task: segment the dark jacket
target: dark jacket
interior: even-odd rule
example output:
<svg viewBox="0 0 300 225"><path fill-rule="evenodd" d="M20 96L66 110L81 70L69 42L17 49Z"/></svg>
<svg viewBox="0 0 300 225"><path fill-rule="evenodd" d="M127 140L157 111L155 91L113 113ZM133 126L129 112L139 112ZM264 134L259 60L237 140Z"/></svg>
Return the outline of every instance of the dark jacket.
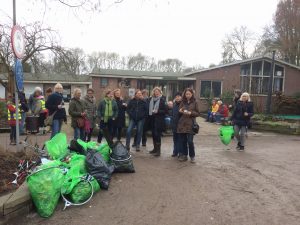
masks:
<svg viewBox="0 0 300 225"><path fill-rule="evenodd" d="M45 105L46 107L49 111L49 115L51 115L56 111L57 111L53 119L56 120L62 120L66 121L67 120L65 108L58 109L58 105L63 104L64 104L63 99L63 95L57 92L53 92L48 98Z"/></svg>
<svg viewBox="0 0 300 225"><path fill-rule="evenodd" d="M180 118L178 122L177 131L177 133L187 133L192 134L194 133L192 130L193 123L196 118L196 117L200 116L199 108L198 104L196 100L192 100L194 101L190 101L190 103L184 102L182 101L179 106L179 109L183 108L189 111L191 111L191 115L189 115L181 114Z"/></svg>
<svg viewBox="0 0 300 225"><path fill-rule="evenodd" d="M181 115L179 112L179 106L181 102L177 102L175 100L173 105L172 112L172 128L173 132L177 133L177 128L179 119Z"/></svg>
<svg viewBox="0 0 300 225"><path fill-rule="evenodd" d="M117 104L118 108L118 114L115 120L114 121L114 127L118 127L120 128L125 127L125 118L126 106L123 105L125 102L121 99L116 98L115 100Z"/></svg>
<svg viewBox="0 0 300 225"><path fill-rule="evenodd" d="M83 100L84 100L85 106L85 107L87 114L86 118L89 120L91 128L94 128L96 123L96 117L97 113L96 115L97 110L96 101L95 97L91 98L90 98L87 96L85 96Z"/></svg>
<svg viewBox="0 0 300 225"><path fill-rule="evenodd" d="M103 101L100 101L97 112L97 116L102 120L104 119L105 110L106 106L106 104L105 100L101 100ZM116 118L118 115L118 108L117 104L115 100L112 100L112 109L113 111L112 118Z"/></svg>
<svg viewBox="0 0 300 225"><path fill-rule="evenodd" d="M146 118L148 110L147 112L147 108L148 109L146 101L134 98L133 99L129 101L127 108L127 112L129 116L129 118L135 121L139 121L145 118Z"/></svg>
<svg viewBox="0 0 300 225"><path fill-rule="evenodd" d="M23 112L28 112L29 108L28 109L28 105L25 94L24 92L19 92L19 98L21 106L22 107L20 107Z"/></svg>
<svg viewBox="0 0 300 225"><path fill-rule="evenodd" d="M250 119L253 115L254 114L253 109L253 104L252 102L248 102L238 101L234 109L231 119L235 125L244 126L249 126L250 122ZM246 111L248 114L248 116L243 115Z"/></svg>
<svg viewBox="0 0 300 225"><path fill-rule="evenodd" d="M165 116L167 113L167 109L166 100L164 96L162 96L160 100L158 111L156 114L152 114L149 119L150 119L149 126L157 131L161 132L165 130L165 119L164 121ZM149 100L150 103L152 97Z"/></svg>
<svg viewBox="0 0 300 225"><path fill-rule="evenodd" d="M71 126L74 128L78 127L77 124L77 119L81 117L81 113L85 112L85 103L84 101L80 99L72 98L69 104L69 114L71 117L72 118L71 122Z"/></svg>

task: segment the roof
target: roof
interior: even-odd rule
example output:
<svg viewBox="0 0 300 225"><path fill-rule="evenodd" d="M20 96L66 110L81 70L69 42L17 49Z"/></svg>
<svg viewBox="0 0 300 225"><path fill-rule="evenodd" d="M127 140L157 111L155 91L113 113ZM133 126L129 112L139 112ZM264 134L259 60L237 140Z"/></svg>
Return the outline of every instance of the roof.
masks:
<svg viewBox="0 0 300 225"><path fill-rule="evenodd" d="M143 79L154 79L175 80L192 80L194 79L186 77L185 78L184 73L176 72L157 72L147 71L129 70L109 69L97 69L92 72L92 73L88 74L92 77L109 77L122 78Z"/></svg>
<svg viewBox="0 0 300 225"><path fill-rule="evenodd" d="M226 67L243 64L249 62L260 60L267 60L272 61L272 58L268 56L258 56L260 57L256 57L243 60L239 60L231 63L224 64L209 68L202 69L187 73L184 75L186 76L195 75L193 74L199 73L216 69L220 69ZM284 65L300 70L300 67L297 66L286 62L282 60L276 59L275 58L275 62L280 64Z"/></svg>
<svg viewBox="0 0 300 225"><path fill-rule="evenodd" d="M32 82L51 83L55 82L68 83L91 83L91 78L87 75L83 75L63 74L48 74L40 73L42 74L28 73L24 73L24 82L29 83L27 82ZM0 78L5 80L7 79L7 75L1 74L0 73Z"/></svg>

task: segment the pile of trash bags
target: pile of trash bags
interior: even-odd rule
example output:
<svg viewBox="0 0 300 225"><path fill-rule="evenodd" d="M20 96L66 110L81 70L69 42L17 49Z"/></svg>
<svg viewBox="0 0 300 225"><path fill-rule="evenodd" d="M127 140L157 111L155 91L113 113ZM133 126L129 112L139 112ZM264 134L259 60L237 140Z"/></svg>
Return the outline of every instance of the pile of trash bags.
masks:
<svg viewBox="0 0 300 225"><path fill-rule="evenodd" d="M113 173L120 172L124 172L131 173L135 172L131 155L129 153L121 142L117 142L110 146L106 143L98 144L95 142L84 142L79 139L71 141L68 146L66 133L59 133L45 144L50 159L42 159L42 164L36 168L36 170L27 177L26 181L28 185L33 201L38 213L42 217L50 217L54 212L61 197L65 203L65 208L72 205L82 205L86 203L91 199L93 195L101 189L107 190Z"/></svg>

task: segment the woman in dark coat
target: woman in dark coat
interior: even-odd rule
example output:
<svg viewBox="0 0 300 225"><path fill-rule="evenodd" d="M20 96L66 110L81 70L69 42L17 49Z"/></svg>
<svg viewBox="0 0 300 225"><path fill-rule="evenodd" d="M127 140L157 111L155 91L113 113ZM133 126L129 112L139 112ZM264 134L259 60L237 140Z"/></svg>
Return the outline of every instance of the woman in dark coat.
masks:
<svg viewBox="0 0 300 225"><path fill-rule="evenodd" d="M231 119L234 125L235 137L237 138L238 142L236 149L242 151L244 150L245 142L245 135L248 127L250 123L250 119L253 115L254 114L253 109L253 104L250 99L250 95L246 92L242 94L240 99L237 103L234 109L234 111Z"/></svg>
<svg viewBox="0 0 300 225"><path fill-rule="evenodd" d="M80 118L85 119L87 114L86 115L85 108L85 103L81 98L81 91L79 88L75 88L74 91L73 97L70 102L69 107L69 115L70 115L72 119L71 121L71 125L74 129L74 140L76 140L79 138L84 141L85 138L84 123L82 127L79 127L78 121Z"/></svg>
<svg viewBox="0 0 300 225"><path fill-rule="evenodd" d="M87 142L91 141L91 138L93 130L96 124L97 108L96 103L96 99L94 96L94 91L92 88L88 88L87 90L87 94L84 98L83 101L84 99L86 114L87 112L86 118L89 122L90 123L90 127L89 131L87 130L85 130L85 138L84 138Z"/></svg>
<svg viewBox="0 0 300 225"><path fill-rule="evenodd" d="M55 115L53 117L53 121L51 129L52 130L51 137L51 138L55 136L56 134L60 132L63 120L66 124L67 122L66 112L65 110L63 98L62 94L63 92L63 86L59 83L57 83L54 88L54 93L49 96L46 102L46 107L48 110L49 116L55 113Z"/></svg>
<svg viewBox="0 0 300 225"><path fill-rule="evenodd" d="M161 139L162 133L165 127L164 123L165 123L164 119L167 111L167 107L165 98L166 97L162 96L162 92L160 88L159 87L155 87L152 92L152 96L149 100L149 105L148 112L149 118L148 116L149 121L149 125L151 128L153 141L154 149L149 153L154 155L155 156L160 156L161 152Z"/></svg>
<svg viewBox="0 0 300 225"><path fill-rule="evenodd" d="M116 101L118 108L118 115L114 121L113 122L113 138L116 137L119 142L121 139L122 130L125 126L125 114L127 105L124 101L121 95L121 91L120 89L116 89L115 91L114 89L114 100Z"/></svg>
<svg viewBox="0 0 300 225"><path fill-rule="evenodd" d="M177 133L179 133L180 143L179 161L186 161L188 152L192 163L196 162L195 161L195 150L193 141L194 133L192 129L194 123L196 119L196 117L200 116L199 107L197 102L194 96L194 91L190 88L186 88L184 92L183 93L182 101L179 106L179 112L181 115L180 120L179 118L177 129Z"/></svg>

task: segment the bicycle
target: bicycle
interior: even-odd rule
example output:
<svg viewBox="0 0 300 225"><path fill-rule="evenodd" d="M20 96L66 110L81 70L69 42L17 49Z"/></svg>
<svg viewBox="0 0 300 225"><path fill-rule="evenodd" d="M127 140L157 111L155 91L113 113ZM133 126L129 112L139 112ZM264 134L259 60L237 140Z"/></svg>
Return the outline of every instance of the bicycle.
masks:
<svg viewBox="0 0 300 225"><path fill-rule="evenodd" d="M13 184L18 186L18 187L25 181L26 177L32 173L35 170L36 166L40 165L42 161L42 158L47 158L48 156L47 151L43 148L45 148L45 144L41 149L38 144L33 145L27 142L28 136L27 136L24 141L21 141L20 144L24 144L23 145L25 149L28 147L34 150L34 152L38 154L38 155L33 156L28 160L23 159L19 160L18 168L18 172L12 173L17 177L11 182L9 182L9 184Z"/></svg>

